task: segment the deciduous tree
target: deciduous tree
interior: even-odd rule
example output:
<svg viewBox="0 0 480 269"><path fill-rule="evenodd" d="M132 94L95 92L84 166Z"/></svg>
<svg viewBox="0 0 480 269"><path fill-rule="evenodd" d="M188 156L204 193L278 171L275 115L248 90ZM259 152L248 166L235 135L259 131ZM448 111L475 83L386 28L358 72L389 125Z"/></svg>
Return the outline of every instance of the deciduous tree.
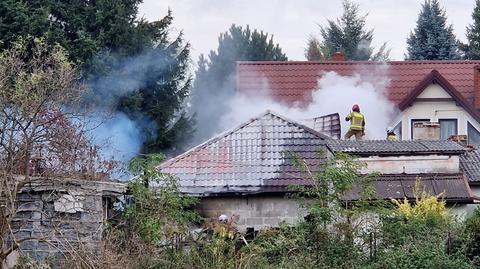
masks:
<svg viewBox="0 0 480 269"><path fill-rule="evenodd" d="M49 47L41 39L33 39L34 43L18 42L11 48L0 53L0 240L0 266L9 253L18 248L19 243L11 229L13 220L17 213L17 192L27 184L39 179L31 176L41 176L41 180L60 180L66 177L86 179L96 179L96 172L108 170L109 162L103 162L86 136L83 121L86 109L81 106L80 100L86 89L80 82L78 70L69 62L63 49L59 46Z"/></svg>

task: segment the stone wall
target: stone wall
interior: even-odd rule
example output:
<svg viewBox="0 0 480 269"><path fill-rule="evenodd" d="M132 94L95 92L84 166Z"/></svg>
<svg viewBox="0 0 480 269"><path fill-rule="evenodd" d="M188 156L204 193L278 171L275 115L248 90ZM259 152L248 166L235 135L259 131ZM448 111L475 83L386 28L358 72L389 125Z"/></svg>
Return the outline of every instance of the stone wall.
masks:
<svg viewBox="0 0 480 269"><path fill-rule="evenodd" d="M234 215L238 217L237 227L241 231L245 231L248 227L252 227L256 230L268 227L275 227L284 222L288 224L294 224L304 216L304 212L294 200L286 198L281 195L265 195L261 196L248 196L226 197L208 197L202 198L198 206L199 213L206 218L217 218L222 214L226 214L229 218Z"/></svg>
<svg viewBox="0 0 480 269"><path fill-rule="evenodd" d="M18 207L17 215L12 224L15 241L20 242L20 251L22 255L26 255L37 261L41 262L50 259L58 260L64 258L66 253L82 249L94 253L100 249L105 221L107 220L109 212L115 199L126 191L126 185L121 183L72 180L65 181L44 181L29 185L21 190L17 197Z"/></svg>

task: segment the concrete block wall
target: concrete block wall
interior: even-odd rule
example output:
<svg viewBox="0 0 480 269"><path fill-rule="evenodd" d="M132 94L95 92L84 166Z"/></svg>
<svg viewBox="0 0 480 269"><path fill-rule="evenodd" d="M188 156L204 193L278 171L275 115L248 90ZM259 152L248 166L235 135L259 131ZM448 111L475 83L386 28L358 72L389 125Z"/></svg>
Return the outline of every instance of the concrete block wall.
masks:
<svg viewBox="0 0 480 269"><path fill-rule="evenodd" d="M62 194L54 192L31 192L19 194L17 198L18 204L18 213L12 224L16 241L26 240L20 243L20 248L23 255L27 255L38 261L43 261L49 258L57 259L62 257L65 252L78 250L79 244L93 246L94 251L101 241L102 237L104 220L103 215L102 196L85 194L82 196L85 206L82 211L72 212L61 212L55 211L53 204Z"/></svg>
<svg viewBox="0 0 480 269"><path fill-rule="evenodd" d="M126 185L121 183L70 180L60 183L44 182L22 189L17 195L17 213L12 223L12 228L15 240L20 243L20 253L39 262L44 262L48 260L62 260L68 252L82 250L94 253L100 251L102 239L107 213L107 199L112 199L125 193Z"/></svg>
<svg viewBox="0 0 480 269"><path fill-rule="evenodd" d="M237 227L241 231L245 231L248 227L252 227L256 230L269 227L277 227L283 222L289 224L293 224L304 217L306 211L301 208L297 202L280 195L276 196L272 195L266 196L248 196L226 197L208 197L202 198L198 206L198 210L202 217L216 219L222 214L226 214L229 218L234 215L238 217Z"/></svg>

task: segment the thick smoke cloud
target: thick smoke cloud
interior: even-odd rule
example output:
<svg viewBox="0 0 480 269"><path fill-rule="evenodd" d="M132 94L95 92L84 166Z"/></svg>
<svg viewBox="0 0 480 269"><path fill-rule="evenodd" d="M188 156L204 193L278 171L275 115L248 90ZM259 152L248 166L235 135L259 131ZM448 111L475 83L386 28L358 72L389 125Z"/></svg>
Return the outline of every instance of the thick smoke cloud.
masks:
<svg viewBox="0 0 480 269"><path fill-rule="evenodd" d="M268 81L265 80L264 86L259 95L254 97L238 94L228 102L231 110L222 116L220 126L221 131L231 128L249 119L258 115L268 109L286 117L301 122L303 122L308 119L332 113L339 113L342 121L342 137L348 128L348 122L343 120L350 111L353 104L359 104L362 112L366 118L366 134L365 139L385 139L386 134L385 130L395 114L395 106L385 98L385 88L389 83L386 70L380 67L378 71L374 73L364 73L358 72L351 76L341 76L334 72L326 72L319 81L317 88L312 91L311 102L305 107L301 107L300 104L291 106L274 101L270 96L270 91L268 87Z"/></svg>
<svg viewBox="0 0 480 269"><path fill-rule="evenodd" d="M91 90L91 95L86 97L86 101L92 103L94 108L93 116L89 120L89 135L97 145L101 146L101 153L105 158L112 159L125 163L140 152L145 136L140 130L152 129L155 126L153 122L147 122L143 117L141 122L137 119L133 120L123 113L118 111L119 100L124 96L140 89L153 82L151 80L169 64L160 50L150 49L143 53L134 57L118 57L107 53L103 53L97 56L93 62L93 66L101 70L93 70L94 75L90 75L87 80L87 85ZM139 128L148 126L152 128Z"/></svg>

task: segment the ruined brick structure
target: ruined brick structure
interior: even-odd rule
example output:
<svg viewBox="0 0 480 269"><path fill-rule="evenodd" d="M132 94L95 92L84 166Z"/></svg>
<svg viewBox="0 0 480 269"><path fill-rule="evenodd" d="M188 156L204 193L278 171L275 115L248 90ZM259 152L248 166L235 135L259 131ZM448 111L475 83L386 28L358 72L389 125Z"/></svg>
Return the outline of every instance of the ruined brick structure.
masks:
<svg viewBox="0 0 480 269"><path fill-rule="evenodd" d="M60 181L44 180L36 180L21 189L17 196L18 206L18 212L12 224L13 231L17 242L21 241L19 250L11 255L10 261L15 259L19 254L28 256L37 261L60 260L70 251L78 251L79 249L94 253L100 249L105 222L111 217L113 205L117 198L121 197L126 191L126 183L73 180Z"/></svg>

